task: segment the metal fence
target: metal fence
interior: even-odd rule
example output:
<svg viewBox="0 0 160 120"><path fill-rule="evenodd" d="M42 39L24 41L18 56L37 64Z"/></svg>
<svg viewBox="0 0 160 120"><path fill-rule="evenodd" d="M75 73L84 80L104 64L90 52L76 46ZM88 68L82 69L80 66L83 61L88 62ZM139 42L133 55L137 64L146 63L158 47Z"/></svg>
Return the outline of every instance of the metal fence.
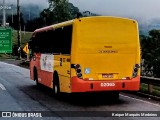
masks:
<svg viewBox="0 0 160 120"><path fill-rule="evenodd" d="M142 83L148 84L148 92L151 93L152 93L153 89L153 85L156 86L160 86L160 78L156 78L150 77L141 76L140 81Z"/></svg>

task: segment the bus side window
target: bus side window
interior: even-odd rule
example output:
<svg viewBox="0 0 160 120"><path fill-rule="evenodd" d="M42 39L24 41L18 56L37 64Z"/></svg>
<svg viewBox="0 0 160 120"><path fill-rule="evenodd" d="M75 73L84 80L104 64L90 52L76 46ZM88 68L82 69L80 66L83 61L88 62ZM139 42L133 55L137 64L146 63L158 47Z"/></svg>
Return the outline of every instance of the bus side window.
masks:
<svg viewBox="0 0 160 120"><path fill-rule="evenodd" d="M59 53L66 54L70 54L71 49L72 33L72 25L68 26L66 26L62 28L52 29L54 30L48 30L46 33L45 31L41 33L37 33L36 35L36 39L34 40L36 43L35 47L34 45L34 50L35 52L48 53L61 54Z"/></svg>
<svg viewBox="0 0 160 120"><path fill-rule="evenodd" d="M65 54L70 54L71 50L72 34L72 25L68 26L66 26L63 28L62 39L62 44L63 42L62 47L62 53Z"/></svg>
<svg viewBox="0 0 160 120"><path fill-rule="evenodd" d="M67 47L66 45L67 49L68 50L66 50L68 54L71 54L71 50L72 38L72 27L74 26L70 25L72 26L67 26L66 30L67 30L66 34L67 33L66 37L67 35L66 39L66 43Z"/></svg>
<svg viewBox="0 0 160 120"><path fill-rule="evenodd" d="M54 39L55 41L54 36L54 30L50 30L46 32L46 43L45 41L46 51L48 53L53 53L53 49Z"/></svg>
<svg viewBox="0 0 160 120"><path fill-rule="evenodd" d="M33 51L36 53L39 53L40 51L40 45L39 40L40 36L39 38L40 33L37 33L33 41L33 46L34 44L33 49L34 47Z"/></svg>

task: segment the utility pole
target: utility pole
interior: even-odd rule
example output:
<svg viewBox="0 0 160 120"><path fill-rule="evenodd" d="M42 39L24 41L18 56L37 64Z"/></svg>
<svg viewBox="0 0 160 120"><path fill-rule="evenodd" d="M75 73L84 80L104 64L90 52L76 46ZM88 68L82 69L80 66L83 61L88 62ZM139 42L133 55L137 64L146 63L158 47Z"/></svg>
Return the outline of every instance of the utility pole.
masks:
<svg viewBox="0 0 160 120"><path fill-rule="evenodd" d="M30 17L30 7L29 10L29 22L31 18Z"/></svg>
<svg viewBox="0 0 160 120"><path fill-rule="evenodd" d="M13 18L13 4L10 6L12 6L11 10L12 8L12 27L13 25L13 21L14 23Z"/></svg>
<svg viewBox="0 0 160 120"><path fill-rule="evenodd" d="M3 0L3 27L7 26L6 25L6 18L5 5L5 0Z"/></svg>
<svg viewBox="0 0 160 120"><path fill-rule="evenodd" d="M18 27L17 32L18 46L18 59L21 59L21 53L20 40L20 11L19 0L17 0L17 13L18 25L17 23Z"/></svg>

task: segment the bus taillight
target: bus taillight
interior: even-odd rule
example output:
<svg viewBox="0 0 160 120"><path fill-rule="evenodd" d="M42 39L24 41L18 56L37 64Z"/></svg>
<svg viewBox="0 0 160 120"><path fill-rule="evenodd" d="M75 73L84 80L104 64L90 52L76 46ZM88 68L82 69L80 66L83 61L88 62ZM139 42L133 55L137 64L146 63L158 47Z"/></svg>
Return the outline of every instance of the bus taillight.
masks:
<svg viewBox="0 0 160 120"><path fill-rule="evenodd" d="M78 78L82 79L81 66L78 64L76 64L75 67L76 73Z"/></svg>
<svg viewBox="0 0 160 120"><path fill-rule="evenodd" d="M135 78L137 76L139 68L140 68L140 65L139 64L135 64L133 71L132 77Z"/></svg>

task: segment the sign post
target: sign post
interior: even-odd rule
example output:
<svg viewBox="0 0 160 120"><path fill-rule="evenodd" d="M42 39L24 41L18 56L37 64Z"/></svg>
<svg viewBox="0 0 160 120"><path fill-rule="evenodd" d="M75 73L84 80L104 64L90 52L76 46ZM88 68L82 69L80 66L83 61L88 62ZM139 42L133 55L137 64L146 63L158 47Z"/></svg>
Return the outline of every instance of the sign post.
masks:
<svg viewBox="0 0 160 120"><path fill-rule="evenodd" d="M27 61L29 61L29 57L30 55L29 54L28 43L24 46L23 50L27 55Z"/></svg>
<svg viewBox="0 0 160 120"><path fill-rule="evenodd" d="M12 29L10 28L0 28L0 53L12 53Z"/></svg>

